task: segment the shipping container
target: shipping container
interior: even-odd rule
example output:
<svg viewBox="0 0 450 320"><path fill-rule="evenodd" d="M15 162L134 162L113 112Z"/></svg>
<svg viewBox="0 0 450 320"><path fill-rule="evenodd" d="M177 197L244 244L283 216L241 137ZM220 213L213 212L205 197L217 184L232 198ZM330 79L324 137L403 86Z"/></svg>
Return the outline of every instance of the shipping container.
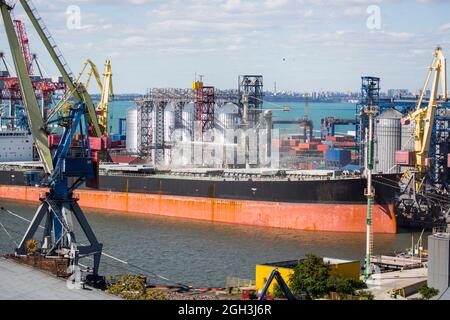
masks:
<svg viewBox="0 0 450 320"><path fill-rule="evenodd" d="M415 156L414 152L410 151L397 151L395 154L395 156L396 164L402 166L414 166L415 164Z"/></svg>
<svg viewBox="0 0 450 320"><path fill-rule="evenodd" d="M106 137L102 137L101 139L102 149L107 149L108 147L108 138Z"/></svg>
<svg viewBox="0 0 450 320"><path fill-rule="evenodd" d="M332 162L337 162L340 166L344 166L350 163L351 163L351 151L349 150L334 149L330 149L326 151L326 160Z"/></svg>
<svg viewBox="0 0 450 320"><path fill-rule="evenodd" d="M102 150L102 139L100 138L96 138L92 137L90 138L89 139L90 149L94 151L98 151Z"/></svg>
<svg viewBox="0 0 450 320"><path fill-rule="evenodd" d="M331 148L331 146L330 145L322 144L317 146L317 150L321 151L325 151Z"/></svg>
<svg viewBox="0 0 450 320"><path fill-rule="evenodd" d="M49 138L49 145L50 147L54 146L58 146L60 144L61 140L62 137L59 135L49 135L48 140Z"/></svg>
<svg viewBox="0 0 450 320"><path fill-rule="evenodd" d="M110 140L113 141L117 141L122 140L122 136L120 135L110 135Z"/></svg>

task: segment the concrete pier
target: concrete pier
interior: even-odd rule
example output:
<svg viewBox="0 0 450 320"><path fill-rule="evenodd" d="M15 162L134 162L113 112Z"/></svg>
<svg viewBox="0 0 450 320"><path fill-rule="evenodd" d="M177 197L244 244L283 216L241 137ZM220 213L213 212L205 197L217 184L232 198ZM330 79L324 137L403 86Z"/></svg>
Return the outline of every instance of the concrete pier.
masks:
<svg viewBox="0 0 450 320"><path fill-rule="evenodd" d="M65 280L46 273L1 257L0 258L0 300L117 300L118 298L98 290L86 287L86 289L69 289L66 284Z"/></svg>
<svg viewBox="0 0 450 320"><path fill-rule="evenodd" d="M427 268L420 268L418 269L413 269L377 274L373 275L371 280L367 281L368 288L374 295L374 300L404 300L414 295L421 285L425 284L427 280ZM393 290L397 291L399 293L396 298L391 294ZM403 294L406 297L402 297Z"/></svg>

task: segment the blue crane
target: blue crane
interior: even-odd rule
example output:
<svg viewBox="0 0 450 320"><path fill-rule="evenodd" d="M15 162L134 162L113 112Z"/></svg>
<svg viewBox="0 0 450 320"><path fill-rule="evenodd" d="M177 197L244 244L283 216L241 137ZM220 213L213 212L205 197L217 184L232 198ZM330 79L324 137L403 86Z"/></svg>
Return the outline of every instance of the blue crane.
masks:
<svg viewBox="0 0 450 320"><path fill-rule="evenodd" d="M21 3L53 60L63 76L69 88L73 91L76 102L70 109L69 114L52 121L58 124L63 133L61 141L53 154L50 150L46 125L41 115L30 77L27 71L25 59L22 54L11 16L12 7L4 0L0 0L0 9L20 86L25 107L28 117L28 124L47 177L41 183L50 190L40 199L41 203L35 214L33 219L19 245L16 249L16 255L22 256L27 254L29 242L34 240L37 230L43 221L45 227L38 251L44 258L55 257L67 260L70 272L75 272L80 269L79 260L88 256L93 256L93 267L87 270L92 271L93 279L97 279L103 244L98 241L86 218L78 204L74 191L84 183L98 178L98 165L94 159L99 159L91 152L89 137L91 133L99 137L98 123L91 99L83 86L74 82L67 65L42 20L38 15L30 0L20 0ZM90 244L79 243L75 232L74 220L78 223ZM82 137L75 142L74 135L78 133Z"/></svg>

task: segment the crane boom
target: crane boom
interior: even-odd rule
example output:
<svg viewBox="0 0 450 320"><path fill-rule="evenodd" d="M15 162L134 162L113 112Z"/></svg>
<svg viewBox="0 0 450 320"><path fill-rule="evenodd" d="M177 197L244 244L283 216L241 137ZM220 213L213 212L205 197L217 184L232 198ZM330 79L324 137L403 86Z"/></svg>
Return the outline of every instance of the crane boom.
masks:
<svg viewBox="0 0 450 320"><path fill-rule="evenodd" d="M39 154L46 173L49 174L53 171L53 163L51 153L48 144L48 135L46 131L45 126L34 91L33 87L19 42L10 13L11 8L4 0L0 0L0 6L1 12L7 36L19 81L25 107L28 114L28 122L30 130L35 140L36 148Z"/></svg>
<svg viewBox="0 0 450 320"><path fill-rule="evenodd" d="M90 96L82 84L75 83L73 75L59 50L49 32L42 19L40 18L36 9L31 2L31 0L19 0L29 18L58 69L72 94L77 101L85 103L89 116L89 121L93 128L95 136L100 137L102 133L98 124L97 117L94 104Z"/></svg>
<svg viewBox="0 0 450 320"><path fill-rule="evenodd" d="M29 43L28 34L27 36L25 25L22 20L14 20L14 22L16 30L18 37L20 40L20 44L26 63L27 68L29 75L33 75L33 59L30 48Z"/></svg>
<svg viewBox="0 0 450 320"><path fill-rule="evenodd" d="M105 66L104 78L102 82L97 66L89 59L85 61L85 62L75 82L76 83L81 85L88 90L93 75L95 78L101 93L101 99L96 108L97 117L102 136L107 137L109 133L108 126L108 114L109 104L113 95L113 90L111 66L111 62L107 59ZM61 109L69 110L71 105L68 101L71 97L71 93L70 90L53 110L49 116L49 119L53 118ZM89 65L90 69L88 70L86 79L83 83L82 79Z"/></svg>
<svg viewBox="0 0 450 320"><path fill-rule="evenodd" d="M101 88L101 100L96 109L100 112L99 118L99 122L100 126L104 131L103 131L105 135L108 135L109 130L108 127L108 114L109 104L114 93L113 92L112 74L111 69L111 64L109 60L105 63L105 70L103 84Z"/></svg>
<svg viewBox="0 0 450 320"><path fill-rule="evenodd" d="M83 75L85 71L88 66L91 68L89 72L85 83L84 84L87 89L89 88L91 78L94 76L96 80L101 92L103 91L103 85L101 81L100 74L99 74L97 66L89 59L87 59L84 64L82 69L79 74L77 81L78 82L80 82Z"/></svg>

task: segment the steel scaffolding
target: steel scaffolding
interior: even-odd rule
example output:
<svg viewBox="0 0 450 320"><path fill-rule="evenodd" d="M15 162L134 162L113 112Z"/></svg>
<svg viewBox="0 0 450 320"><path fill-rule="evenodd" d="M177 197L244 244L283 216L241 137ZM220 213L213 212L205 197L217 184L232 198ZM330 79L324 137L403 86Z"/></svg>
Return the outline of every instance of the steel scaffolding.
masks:
<svg viewBox="0 0 450 320"><path fill-rule="evenodd" d="M251 128L256 126L263 108L263 76L259 75L243 75L238 77L238 88L240 112L242 113L245 112L245 103L249 104L248 105L248 115L244 115L248 120L247 127Z"/></svg>
<svg viewBox="0 0 450 320"><path fill-rule="evenodd" d="M210 86L202 86L196 89L195 112L195 121L201 122L202 133L212 128L214 123L214 107L216 102L215 99L215 88Z"/></svg>

